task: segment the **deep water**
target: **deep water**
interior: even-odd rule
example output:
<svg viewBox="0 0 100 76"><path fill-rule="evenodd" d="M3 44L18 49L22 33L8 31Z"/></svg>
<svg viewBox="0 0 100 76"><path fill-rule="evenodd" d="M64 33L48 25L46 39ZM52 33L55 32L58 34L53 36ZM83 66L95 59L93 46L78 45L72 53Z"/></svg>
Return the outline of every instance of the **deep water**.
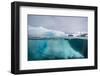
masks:
<svg viewBox="0 0 100 76"><path fill-rule="evenodd" d="M28 42L28 61L37 60L48 60L63 59L74 59L87 58L88 56L88 49L87 51L88 44L87 39L81 39L75 38L71 39L65 38L67 39L61 38L43 38L39 39L29 39Z"/></svg>

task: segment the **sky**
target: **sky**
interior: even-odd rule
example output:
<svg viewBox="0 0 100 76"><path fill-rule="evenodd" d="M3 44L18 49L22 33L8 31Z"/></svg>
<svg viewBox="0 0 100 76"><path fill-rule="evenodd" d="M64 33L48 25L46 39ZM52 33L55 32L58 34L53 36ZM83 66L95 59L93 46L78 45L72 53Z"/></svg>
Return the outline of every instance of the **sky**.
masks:
<svg viewBox="0 0 100 76"><path fill-rule="evenodd" d="M48 15L35 15L29 14L27 17L28 22L28 26L37 27L41 26L45 28L53 30L62 31L66 33L71 33L84 32L88 32L88 17L73 16L56 16L50 15L52 16Z"/></svg>

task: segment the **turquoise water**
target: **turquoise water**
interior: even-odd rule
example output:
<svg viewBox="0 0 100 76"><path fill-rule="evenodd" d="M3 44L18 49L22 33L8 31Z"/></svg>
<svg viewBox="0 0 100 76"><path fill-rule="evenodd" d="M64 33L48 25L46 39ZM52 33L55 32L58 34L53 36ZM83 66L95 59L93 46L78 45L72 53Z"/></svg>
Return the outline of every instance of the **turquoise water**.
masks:
<svg viewBox="0 0 100 76"><path fill-rule="evenodd" d="M42 38L40 39L29 39L28 42L28 61L37 60L49 60L64 59L74 59L87 58L88 56L88 52L87 48L88 50L87 46L88 48L87 43L88 45L87 40L88 39L81 39L75 38L71 39L65 38L67 39L63 38Z"/></svg>

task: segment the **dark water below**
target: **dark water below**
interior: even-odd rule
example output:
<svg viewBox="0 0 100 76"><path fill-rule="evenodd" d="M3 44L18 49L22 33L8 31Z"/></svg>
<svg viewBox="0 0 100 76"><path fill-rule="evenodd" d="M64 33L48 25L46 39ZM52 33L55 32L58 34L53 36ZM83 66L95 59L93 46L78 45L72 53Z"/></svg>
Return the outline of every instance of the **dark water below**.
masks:
<svg viewBox="0 0 100 76"><path fill-rule="evenodd" d="M87 39L81 39L75 38L71 39L57 38L44 38L42 39L32 39L28 40L28 61L37 60L49 60L64 59L78 59L83 58L81 59L86 58L88 57L88 43Z"/></svg>

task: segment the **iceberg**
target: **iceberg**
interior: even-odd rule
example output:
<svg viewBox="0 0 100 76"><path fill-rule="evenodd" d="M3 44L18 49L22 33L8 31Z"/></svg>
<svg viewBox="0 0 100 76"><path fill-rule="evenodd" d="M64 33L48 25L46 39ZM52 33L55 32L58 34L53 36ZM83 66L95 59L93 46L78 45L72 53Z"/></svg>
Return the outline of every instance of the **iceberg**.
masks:
<svg viewBox="0 0 100 76"><path fill-rule="evenodd" d="M43 40L40 39L36 40L29 40L28 43L29 44L28 47L28 59L29 61L34 60L47 60L62 59L73 59L84 58L84 57L81 53L77 51L73 48L72 47L69 42L69 40L59 39L47 39Z"/></svg>
<svg viewBox="0 0 100 76"><path fill-rule="evenodd" d="M87 46L86 43L87 45L87 40L85 39L79 39L77 37L77 39L73 37L72 39L71 39L67 37L69 35L61 31L48 29L43 27L33 27L29 26L28 31L29 38L28 41L28 59L29 61L36 60L47 60L62 59L75 59L82 58L86 58L84 54L87 54ZM84 40L85 40L85 44L84 44ZM78 35L73 35L76 36ZM77 43L78 45L75 44ZM85 48L86 48L86 49L82 49ZM85 47L84 45L85 45L86 45ZM65 38L66 37L68 38Z"/></svg>
<svg viewBox="0 0 100 76"><path fill-rule="evenodd" d="M29 39L31 39L35 37L35 38L39 38L50 37L63 37L67 35L64 33L65 32L55 30L51 30L40 26L41 27L35 27L29 26L28 31L28 35Z"/></svg>
<svg viewBox="0 0 100 76"><path fill-rule="evenodd" d="M42 27L35 27L29 26L28 29L28 36L29 38L38 37L43 37L46 32L48 32L48 30Z"/></svg>

